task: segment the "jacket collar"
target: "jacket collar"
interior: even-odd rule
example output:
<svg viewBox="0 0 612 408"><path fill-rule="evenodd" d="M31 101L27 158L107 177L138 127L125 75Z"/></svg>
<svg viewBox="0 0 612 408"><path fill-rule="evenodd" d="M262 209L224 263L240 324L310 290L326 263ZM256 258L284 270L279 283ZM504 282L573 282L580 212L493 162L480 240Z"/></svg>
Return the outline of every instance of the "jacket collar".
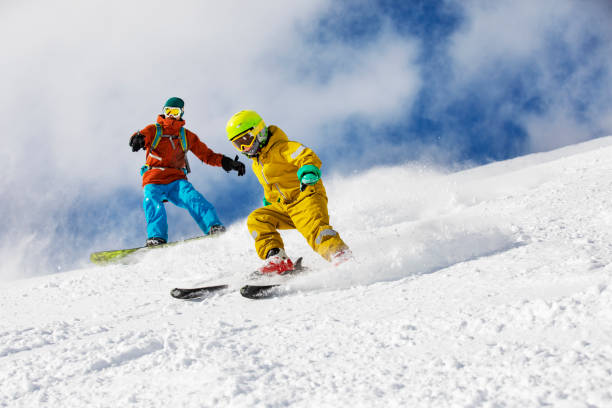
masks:
<svg viewBox="0 0 612 408"><path fill-rule="evenodd" d="M160 114L157 118L157 123L161 125L162 125L163 128L176 133L185 125L185 121L182 119L178 120L170 117L165 117L164 115Z"/></svg>
<svg viewBox="0 0 612 408"><path fill-rule="evenodd" d="M274 145L280 142L289 140L283 130L278 127L274 125L270 125L268 128L268 140L265 146L261 150L258 155L259 156L264 158Z"/></svg>

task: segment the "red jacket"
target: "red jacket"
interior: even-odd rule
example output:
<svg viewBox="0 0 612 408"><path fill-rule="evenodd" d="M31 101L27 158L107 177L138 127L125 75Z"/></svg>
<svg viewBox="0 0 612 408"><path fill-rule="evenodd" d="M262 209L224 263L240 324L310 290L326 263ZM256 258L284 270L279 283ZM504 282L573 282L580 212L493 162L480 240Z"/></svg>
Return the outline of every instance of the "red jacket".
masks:
<svg viewBox="0 0 612 408"><path fill-rule="evenodd" d="M163 167L164 169L153 168L146 171L143 175L143 187L148 184L168 184L179 179L187 179L186 174L182 169L186 167L185 159L186 155L181 146L180 140L163 137L155 149L151 150L151 146L156 133L156 128L155 124L151 124L140 131L145 137L146 160L145 164L152 167ZM195 133L185 129L186 137L188 145L188 149L194 153L203 162L212 166L221 166L222 154L216 153L207 147L198 137ZM163 129L163 135L179 136L179 129L185 125L185 121L159 115L156 122L161 125Z"/></svg>

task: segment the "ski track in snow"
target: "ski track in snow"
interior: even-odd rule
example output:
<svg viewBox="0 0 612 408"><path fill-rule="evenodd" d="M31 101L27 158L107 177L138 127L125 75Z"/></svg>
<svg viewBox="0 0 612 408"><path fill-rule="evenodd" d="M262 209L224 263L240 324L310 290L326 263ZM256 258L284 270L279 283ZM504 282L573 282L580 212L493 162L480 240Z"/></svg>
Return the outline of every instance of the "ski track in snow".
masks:
<svg viewBox="0 0 612 408"><path fill-rule="evenodd" d="M280 297L252 302L233 290L198 301L177 301L168 295L172 287L228 282L237 288L259 261L243 222L230 227L224 236L137 255L125 265L98 267L0 283L0 407L108 407L115 406L156 407L260 407L418 406L447 407L612 407L612 224L611 137L545 153L532 155L448 175L415 166L373 169L356 180L333 177L327 182L332 223L354 250L356 261L333 269L315 255L294 231L283 232L289 255L301 255L313 271L293 279Z"/></svg>

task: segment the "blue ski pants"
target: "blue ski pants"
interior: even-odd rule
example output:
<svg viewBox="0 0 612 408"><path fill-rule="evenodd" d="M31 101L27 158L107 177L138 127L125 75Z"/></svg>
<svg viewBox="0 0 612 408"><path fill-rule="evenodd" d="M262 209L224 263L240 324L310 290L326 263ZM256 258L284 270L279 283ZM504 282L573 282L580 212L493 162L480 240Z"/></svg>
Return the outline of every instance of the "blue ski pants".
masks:
<svg viewBox="0 0 612 408"><path fill-rule="evenodd" d="M147 238L158 237L168 241L168 231L167 216L164 204L165 199L166 200L182 208L187 209L205 235L208 234L211 226L216 225L222 225L217 215L215 208L193 187L191 183L184 179L182 179L166 184L148 184L144 186L144 199L143 204L147 226Z"/></svg>

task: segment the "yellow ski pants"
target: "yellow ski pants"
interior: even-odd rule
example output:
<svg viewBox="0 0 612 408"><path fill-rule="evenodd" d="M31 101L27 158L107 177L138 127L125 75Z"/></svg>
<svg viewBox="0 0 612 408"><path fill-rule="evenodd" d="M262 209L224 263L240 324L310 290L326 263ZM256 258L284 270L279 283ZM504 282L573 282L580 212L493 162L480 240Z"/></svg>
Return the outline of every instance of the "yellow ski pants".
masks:
<svg viewBox="0 0 612 408"><path fill-rule="evenodd" d="M264 260L268 251L273 248L285 248L278 230L297 229L306 239L313 250L329 261L331 256L339 250L348 248L339 235L330 225L327 204L327 196L310 185L298 198L295 202L287 204L279 202L254 210L247 219L248 230L255 241L256 250L260 258Z"/></svg>

